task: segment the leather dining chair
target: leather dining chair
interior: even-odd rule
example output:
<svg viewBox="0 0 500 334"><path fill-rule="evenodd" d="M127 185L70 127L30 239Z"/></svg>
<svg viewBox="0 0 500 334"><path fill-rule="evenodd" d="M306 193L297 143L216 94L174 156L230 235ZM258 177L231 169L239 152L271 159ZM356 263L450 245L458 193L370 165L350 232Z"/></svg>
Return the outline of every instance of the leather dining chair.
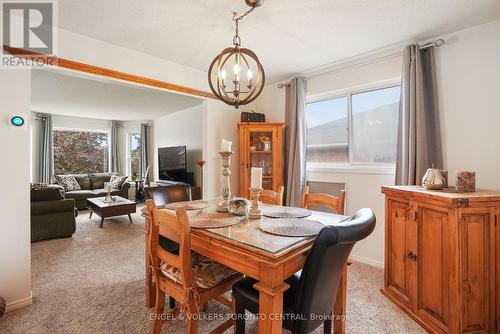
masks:
<svg viewBox="0 0 500 334"><path fill-rule="evenodd" d="M176 185L174 186L165 186L149 187L145 188L145 191L148 197L148 198L152 199L157 207L160 206L175 202L186 201L192 201L191 186L187 185Z"/></svg>
<svg viewBox="0 0 500 334"><path fill-rule="evenodd" d="M280 186L278 190L278 192L276 192L272 190L265 189L261 191L259 198L262 203L282 206L283 204L284 186Z"/></svg>
<svg viewBox="0 0 500 334"><path fill-rule="evenodd" d="M371 234L375 227L376 219L372 210L364 208L360 210L347 221L337 225L327 226L322 229L318 235L306 260L303 270L286 279L286 283L290 285L289 289L284 292L283 303L283 327L295 334L304 334L312 331L324 323L324 333L331 333L332 326L333 310L344 266L351 251L356 242L365 238ZM259 292L252 286L257 282L253 279L246 277L234 284L232 292L237 317L236 326L236 334L243 334L245 330L245 323L244 319L245 309L257 315L259 311Z"/></svg>

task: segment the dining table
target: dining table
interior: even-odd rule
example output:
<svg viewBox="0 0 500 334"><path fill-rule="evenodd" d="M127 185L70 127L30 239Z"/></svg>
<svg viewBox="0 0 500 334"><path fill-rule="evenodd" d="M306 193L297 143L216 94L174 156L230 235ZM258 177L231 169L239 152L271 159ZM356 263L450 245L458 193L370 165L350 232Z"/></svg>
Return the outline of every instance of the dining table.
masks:
<svg viewBox="0 0 500 334"><path fill-rule="evenodd" d="M293 237L277 235L262 231L259 227L261 221L268 218L251 219L246 216L228 216L228 219L234 219L236 224L228 227L204 229L200 228L191 228L191 246L192 250L232 269L258 281L253 287L259 291L259 334L266 334L282 333L283 293L290 287L284 280L303 268L308 254L315 240L315 236L303 237ZM333 333L338 334L345 332L346 314L346 305L347 263L343 270L341 279L333 309ZM150 259L148 246L150 215L145 207L141 214L145 217L146 307L153 307L155 303L155 289L152 275L150 271ZM305 224L309 220L316 221L326 225L340 224L350 217L342 215L311 210L311 215L303 219ZM198 215L212 215L216 214L218 200L209 200L206 208L187 211L189 218ZM159 231L160 235L166 236L166 232L160 224ZM159 206L158 209L176 212Z"/></svg>

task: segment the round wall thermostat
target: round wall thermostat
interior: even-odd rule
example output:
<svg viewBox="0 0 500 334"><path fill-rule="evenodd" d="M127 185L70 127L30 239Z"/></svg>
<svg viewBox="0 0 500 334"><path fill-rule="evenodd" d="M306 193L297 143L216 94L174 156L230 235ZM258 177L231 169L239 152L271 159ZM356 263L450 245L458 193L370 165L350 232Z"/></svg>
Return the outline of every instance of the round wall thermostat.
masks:
<svg viewBox="0 0 500 334"><path fill-rule="evenodd" d="M25 122L23 118L19 116L13 116L10 121L12 125L16 126L20 126L24 125Z"/></svg>

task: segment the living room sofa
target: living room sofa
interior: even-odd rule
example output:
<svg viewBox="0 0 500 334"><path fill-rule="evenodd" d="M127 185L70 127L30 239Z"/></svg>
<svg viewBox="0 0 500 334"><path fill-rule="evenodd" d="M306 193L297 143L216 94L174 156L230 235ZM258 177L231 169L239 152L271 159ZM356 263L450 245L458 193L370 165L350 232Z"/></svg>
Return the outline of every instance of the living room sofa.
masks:
<svg viewBox="0 0 500 334"><path fill-rule="evenodd" d="M93 173L89 174L69 174L74 176L82 190L70 191L65 192L65 197L69 199L74 199L76 207L81 210L87 208L86 199L94 197L102 197L106 196L106 192L104 188L104 183L109 182L111 177L115 173ZM128 198L128 193L130 186L129 182L124 182L121 189L113 189L112 195Z"/></svg>
<svg viewBox="0 0 500 334"><path fill-rule="evenodd" d="M40 240L56 238L64 238L71 237L76 229L76 224L75 219L79 212L75 207L75 203L73 199L65 199L64 192L59 186L53 186L48 188L39 190L31 189L31 242Z"/></svg>

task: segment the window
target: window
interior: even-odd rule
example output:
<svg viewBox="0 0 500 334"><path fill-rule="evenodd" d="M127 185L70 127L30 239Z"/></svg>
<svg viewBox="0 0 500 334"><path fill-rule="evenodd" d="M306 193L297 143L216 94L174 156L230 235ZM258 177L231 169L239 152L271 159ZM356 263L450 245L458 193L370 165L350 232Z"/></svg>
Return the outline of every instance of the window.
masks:
<svg viewBox="0 0 500 334"><path fill-rule="evenodd" d="M129 133L128 144L129 149L128 152L128 161L129 175L134 175L139 176L140 160L140 151L141 139L140 134L136 133Z"/></svg>
<svg viewBox="0 0 500 334"><path fill-rule="evenodd" d="M398 116L400 93L400 86L385 88L356 93L348 93L343 96L315 102L308 103L306 107L307 137L307 162L315 162L365 164L393 164L396 159Z"/></svg>
<svg viewBox="0 0 500 334"><path fill-rule="evenodd" d="M55 174L73 174L86 173L107 172L109 168L109 155L108 134L104 132L72 131L60 130L54 130L53 140L54 158L54 166Z"/></svg>
<svg viewBox="0 0 500 334"><path fill-rule="evenodd" d="M347 96L333 99L311 103L307 104L306 120L307 124L307 152L308 162L348 162L348 103Z"/></svg>

